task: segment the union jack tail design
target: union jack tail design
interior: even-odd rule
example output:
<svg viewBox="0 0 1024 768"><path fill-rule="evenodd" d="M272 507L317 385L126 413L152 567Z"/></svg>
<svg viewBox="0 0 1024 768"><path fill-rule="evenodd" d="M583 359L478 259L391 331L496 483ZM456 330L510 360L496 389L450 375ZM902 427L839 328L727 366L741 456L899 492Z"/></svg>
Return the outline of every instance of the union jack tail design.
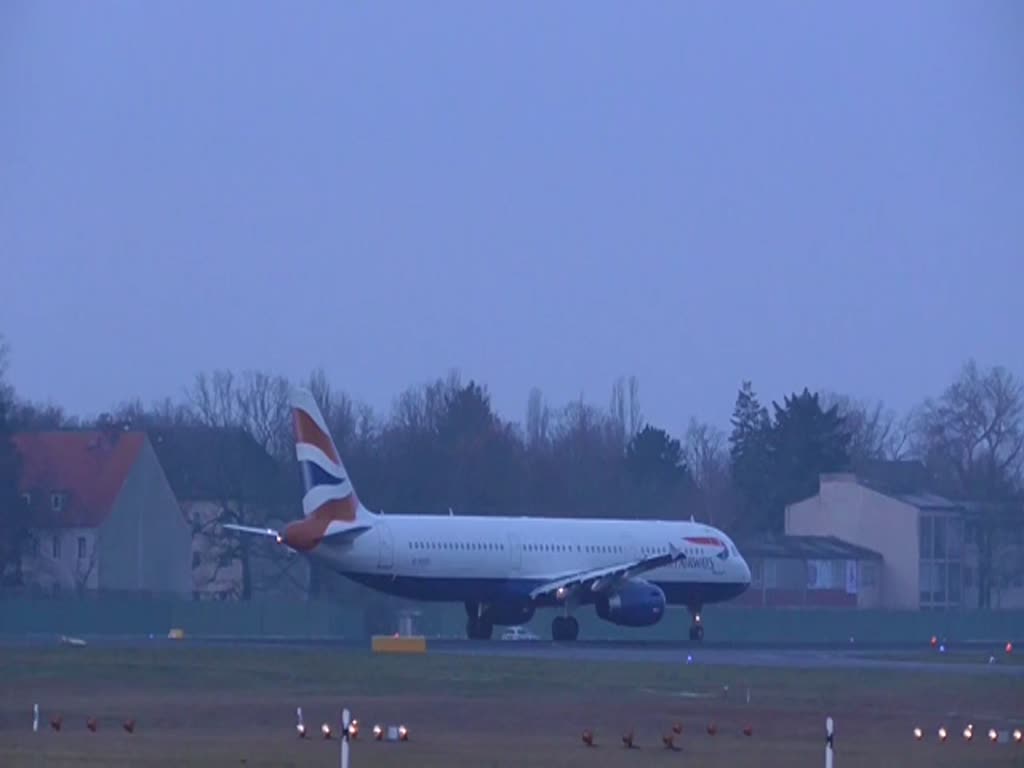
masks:
<svg viewBox="0 0 1024 768"><path fill-rule="evenodd" d="M296 456L300 467L303 484L303 513L306 518L314 518L325 523L336 522L353 523L360 517L369 514L360 502L322 415L311 393L305 390L294 390L291 398L293 422L296 445Z"/></svg>

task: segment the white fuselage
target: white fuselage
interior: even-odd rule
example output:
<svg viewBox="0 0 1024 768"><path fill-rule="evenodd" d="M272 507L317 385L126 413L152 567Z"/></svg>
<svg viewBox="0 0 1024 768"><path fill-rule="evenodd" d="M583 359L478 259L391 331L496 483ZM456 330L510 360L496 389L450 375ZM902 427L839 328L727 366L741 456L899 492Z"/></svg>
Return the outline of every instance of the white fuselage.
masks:
<svg viewBox="0 0 1024 768"><path fill-rule="evenodd" d="M610 566L669 551L670 542L686 556L673 564L643 573L642 578L661 587L669 604L700 605L732 598L744 591L750 583L750 570L731 540L717 528L694 522L554 518L373 515L371 529L342 545L324 543L312 554L340 573L381 591L422 600L497 602L522 599L534 586L574 572Z"/></svg>

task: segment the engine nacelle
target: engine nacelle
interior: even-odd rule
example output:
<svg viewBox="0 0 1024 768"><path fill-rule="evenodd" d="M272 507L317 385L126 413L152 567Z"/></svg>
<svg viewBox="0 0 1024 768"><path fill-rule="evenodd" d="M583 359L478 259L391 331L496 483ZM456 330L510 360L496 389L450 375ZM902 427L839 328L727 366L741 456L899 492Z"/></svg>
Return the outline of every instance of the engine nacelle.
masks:
<svg viewBox="0 0 1024 768"><path fill-rule="evenodd" d="M651 626L659 622L665 613L666 599L662 590L656 585L641 579L634 579L627 582L614 592L608 595L603 595L596 601L595 610L601 619L620 626L639 627Z"/></svg>

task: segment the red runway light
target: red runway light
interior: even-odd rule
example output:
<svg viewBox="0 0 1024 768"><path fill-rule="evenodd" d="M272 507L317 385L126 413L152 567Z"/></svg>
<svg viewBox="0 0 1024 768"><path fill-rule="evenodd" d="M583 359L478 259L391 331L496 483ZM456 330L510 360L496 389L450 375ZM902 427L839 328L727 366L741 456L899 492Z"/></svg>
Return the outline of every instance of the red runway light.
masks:
<svg viewBox="0 0 1024 768"><path fill-rule="evenodd" d="M634 733L631 729L629 732L622 736L622 742L627 749L632 749L634 746Z"/></svg>
<svg viewBox="0 0 1024 768"><path fill-rule="evenodd" d="M62 717L59 715L52 718L50 722L52 729L56 731L60 731L62 724Z"/></svg>
<svg viewBox="0 0 1024 768"><path fill-rule="evenodd" d="M135 727L135 723L134 719L130 719L123 722L123 727L126 732L130 734L134 732Z"/></svg>
<svg viewBox="0 0 1024 768"><path fill-rule="evenodd" d="M585 729L582 734L582 740L585 745L589 747L593 747L593 735L590 729Z"/></svg>
<svg viewBox="0 0 1024 768"><path fill-rule="evenodd" d="M743 731L744 735L749 736L747 737L752 736L752 727L748 725L748 726L744 727Z"/></svg>
<svg viewBox="0 0 1024 768"><path fill-rule="evenodd" d="M96 732L98 726L97 721L93 718L89 718L86 724L88 729L92 732Z"/></svg>
<svg viewBox="0 0 1024 768"><path fill-rule="evenodd" d="M707 733L713 737L717 732L717 727L713 722L707 726Z"/></svg>

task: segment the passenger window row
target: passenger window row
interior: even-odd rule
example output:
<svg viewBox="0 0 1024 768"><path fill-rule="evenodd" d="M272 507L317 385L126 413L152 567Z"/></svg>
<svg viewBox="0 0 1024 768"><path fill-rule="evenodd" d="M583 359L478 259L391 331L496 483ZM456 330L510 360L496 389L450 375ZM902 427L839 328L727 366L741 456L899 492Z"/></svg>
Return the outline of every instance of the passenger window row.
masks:
<svg viewBox="0 0 1024 768"><path fill-rule="evenodd" d="M579 544L575 546L575 552L614 554L624 552L624 548L620 545L581 545ZM523 547L524 551L535 552L570 552L574 551L573 546L564 544L528 544Z"/></svg>
<svg viewBox="0 0 1024 768"><path fill-rule="evenodd" d="M503 544L490 542L442 542L432 541L430 542L409 542L409 548L416 550L448 550L471 551L503 551L505 548Z"/></svg>

